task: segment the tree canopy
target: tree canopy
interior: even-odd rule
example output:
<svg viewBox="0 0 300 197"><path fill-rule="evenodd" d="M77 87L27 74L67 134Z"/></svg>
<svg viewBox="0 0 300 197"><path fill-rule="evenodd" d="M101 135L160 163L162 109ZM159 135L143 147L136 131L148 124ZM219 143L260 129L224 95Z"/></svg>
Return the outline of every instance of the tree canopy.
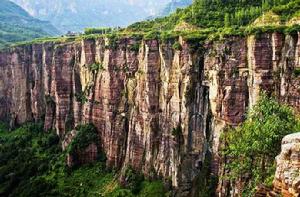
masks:
<svg viewBox="0 0 300 197"><path fill-rule="evenodd" d="M293 111L289 106L281 104L271 97L269 97L263 93L260 98L257 104L250 110L246 121L237 127L229 129L223 137L225 143L223 151L224 157L226 157L228 161L225 167L229 174L223 178L233 180L243 180L245 183L244 193L252 193L254 188L260 183L271 184L275 171L274 161L276 156L280 153L281 143L282 138L286 135L294 132L299 131L299 121Z"/></svg>

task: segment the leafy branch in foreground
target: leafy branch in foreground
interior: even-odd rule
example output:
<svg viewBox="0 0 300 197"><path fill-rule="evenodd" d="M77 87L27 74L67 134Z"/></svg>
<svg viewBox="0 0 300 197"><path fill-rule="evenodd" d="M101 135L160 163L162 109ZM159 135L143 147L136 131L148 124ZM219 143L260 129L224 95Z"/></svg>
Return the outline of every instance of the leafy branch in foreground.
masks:
<svg viewBox="0 0 300 197"><path fill-rule="evenodd" d="M227 158L226 171L229 172L224 178L232 181L236 181L240 180L244 183L243 194L252 196L256 186L259 184L271 185L275 171L275 164L274 166L275 157L280 153L281 141L285 135L298 131L299 126L299 122L291 107L278 103L274 98L268 97L265 93L261 93L259 102L250 110L246 121L236 128L230 129L223 137L224 142L223 156Z"/></svg>

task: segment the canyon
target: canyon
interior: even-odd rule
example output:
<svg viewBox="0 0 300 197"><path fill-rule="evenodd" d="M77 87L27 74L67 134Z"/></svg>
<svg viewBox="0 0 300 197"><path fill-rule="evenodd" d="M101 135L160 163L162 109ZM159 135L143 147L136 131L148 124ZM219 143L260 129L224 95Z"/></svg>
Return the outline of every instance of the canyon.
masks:
<svg viewBox="0 0 300 197"><path fill-rule="evenodd" d="M297 111L300 109L300 79L295 71L300 69L300 33L288 35L276 32L242 37L232 36L222 40L201 43L179 37L177 40L162 41L155 39L142 40L134 37L123 37L113 40L108 38L84 39L59 43L51 42L18 46L0 51L0 119L5 121L12 127L31 121L44 121L45 131L55 129L62 140L73 134L73 130L78 124L92 123L97 129L99 136L99 143L107 158L107 166L118 169L130 166L148 176L157 176L169 181L176 190L178 196L193 196L197 191L196 183L206 178L221 177L226 173L223 167L225 160L220 153L221 137L228 127L236 126L245 120L246 110L256 103L260 92L264 90L275 96L278 100L291 106ZM220 179L217 188L217 193L221 196L226 196L233 186L229 183ZM211 170L210 177L201 177L201 168L208 163ZM87 162L96 158L93 150L90 158L84 157ZM180 49L173 49L174 42L180 43ZM86 152L93 149L91 145Z"/></svg>

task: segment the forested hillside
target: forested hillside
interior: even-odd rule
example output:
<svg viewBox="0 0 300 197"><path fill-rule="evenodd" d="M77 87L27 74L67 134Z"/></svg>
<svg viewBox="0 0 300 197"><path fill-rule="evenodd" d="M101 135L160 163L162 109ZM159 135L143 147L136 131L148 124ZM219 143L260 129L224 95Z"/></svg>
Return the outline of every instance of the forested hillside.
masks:
<svg viewBox="0 0 300 197"><path fill-rule="evenodd" d="M247 26L251 24L259 17L266 13L271 11L273 15L279 16L279 19L282 24L290 20L294 17L299 17L300 13L300 0L255 0L251 1L241 0L230 0L226 1L218 0L196 0L192 5L185 9L177 10L177 12L166 17L148 21L132 24L134 25L129 26L129 30L136 31L162 31L160 30L169 31L175 31L177 26L183 23L187 24L185 30L194 29L202 30L207 29L216 29L224 27L239 28Z"/></svg>
<svg viewBox="0 0 300 197"><path fill-rule="evenodd" d="M0 47L8 45L11 43L19 41L23 41L32 39L45 36L56 35L60 32L56 29L48 22L38 20L29 15L25 10L13 3L7 0L0 0Z"/></svg>

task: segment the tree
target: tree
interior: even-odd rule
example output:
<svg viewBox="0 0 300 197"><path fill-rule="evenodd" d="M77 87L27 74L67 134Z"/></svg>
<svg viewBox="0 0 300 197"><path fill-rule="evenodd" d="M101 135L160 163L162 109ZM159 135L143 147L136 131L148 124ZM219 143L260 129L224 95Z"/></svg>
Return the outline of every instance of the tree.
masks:
<svg viewBox="0 0 300 197"><path fill-rule="evenodd" d="M299 127L299 123L292 109L285 105L280 104L273 98L267 96L264 93L260 95L260 99L256 105L251 109L245 122L239 126L231 129L225 134L224 139L225 140L224 155L229 161L226 167L229 173L226 177L234 181L239 180L243 180L245 184L244 192L253 192L258 183L270 184L273 179L273 176L275 172L274 162L276 155L278 155L280 151L281 143L282 138L286 135L295 132Z"/></svg>
<svg viewBox="0 0 300 197"><path fill-rule="evenodd" d="M224 22L225 27L230 27L231 23L230 20L230 16L227 12L225 15Z"/></svg>

